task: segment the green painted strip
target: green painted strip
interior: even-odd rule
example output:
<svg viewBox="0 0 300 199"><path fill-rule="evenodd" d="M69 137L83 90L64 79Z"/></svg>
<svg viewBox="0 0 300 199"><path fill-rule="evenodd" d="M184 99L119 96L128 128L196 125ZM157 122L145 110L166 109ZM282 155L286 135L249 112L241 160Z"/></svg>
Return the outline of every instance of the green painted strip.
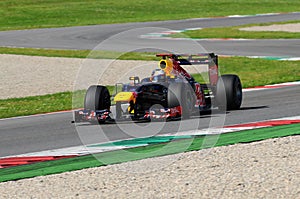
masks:
<svg viewBox="0 0 300 199"><path fill-rule="evenodd" d="M114 142L101 144L97 144L88 146L89 147L98 147L117 146L141 146L151 144L155 144L169 142L173 140L180 139L186 139L191 138L193 137L188 135L186 136L157 136L142 138L138 138L129 140L125 140Z"/></svg>
<svg viewBox="0 0 300 199"><path fill-rule="evenodd" d="M264 58L267 60L280 60L288 58L289 57L274 57L268 56Z"/></svg>
<svg viewBox="0 0 300 199"><path fill-rule="evenodd" d="M187 138L173 140L170 142L150 145L142 147L132 148L124 150L113 151L67 159L37 163L33 164L0 169L0 182L15 180L32 177L52 174L59 173L87 168L102 166L147 158L167 155L190 151L219 146L224 146L239 143L247 143L272 138L296 135L300 135L300 124L293 124L291 125L287 125L243 131L218 135L202 136L196 136L193 138L185 139ZM212 146L205 144L207 143L213 143L216 139L216 143Z"/></svg>

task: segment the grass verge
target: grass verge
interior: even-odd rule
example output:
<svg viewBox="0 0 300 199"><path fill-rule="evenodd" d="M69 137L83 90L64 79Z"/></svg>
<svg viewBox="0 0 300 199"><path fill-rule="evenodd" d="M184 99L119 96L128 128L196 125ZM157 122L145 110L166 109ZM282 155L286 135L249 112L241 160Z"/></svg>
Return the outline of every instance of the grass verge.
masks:
<svg viewBox="0 0 300 199"><path fill-rule="evenodd" d="M0 100L0 118L5 118L30 115L46 113L60 111L70 110L83 107L84 102L85 90L82 90L74 92L64 92L52 94L37 96L33 96L21 98L12 98L8 99ZM107 86L110 93L114 92L114 86Z"/></svg>
<svg viewBox="0 0 300 199"><path fill-rule="evenodd" d="M73 50L51 49L47 49L25 48L18 48L0 47L0 54L11 54L22 55L35 56L56 57L77 58L83 58L104 59L109 59L130 60L157 60L156 56L155 58L155 53L141 52L127 52L125 53L113 51L109 51L87 50Z"/></svg>
<svg viewBox="0 0 300 199"><path fill-rule="evenodd" d="M256 26L266 26L274 24L283 24L296 23L300 23L299 19L298 21L290 21L278 23L267 23L255 24L239 26L227 27L205 28L197 30L191 30L185 31L181 33L172 34L171 37L178 38L182 38L180 37L187 38L201 39L214 38L227 38L225 39L231 38L240 39L238 38L251 39L298 39L300 38L300 34L299 32L295 32L273 31L248 31L238 30L241 28Z"/></svg>
<svg viewBox="0 0 300 199"><path fill-rule="evenodd" d="M194 151L214 147L225 146L240 143L246 143L273 138L296 135L300 135L300 124L294 124L288 125L251 130L223 134L219 135L199 136L189 139L176 139L176 141L170 141L175 143L171 145L169 142L160 144L153 144L143 147L134 148L123 150L113 151L90 155L52 161L37 163L33 164L0 169L0 182L15 180L59 173L87 168L103 166L108 165L154 157L169 155L184 152ZM217 141L214 146L205 146L205 139L209 139L211 138ZM214 136L220 136L215 138Z"/></svg>
<svg viewBox="0 0 300 199"><path fill-rule="evenodd" d="M74 0L63 1L57 0L46 1L26 0L2 0L0 3L0 11L1 15L0 22L0 30L28 29L35 28L63 27L70 26L119 23L143 21L149 21L168 20L192 18L234 15L246 15L260 13L291 12L299 11L300 3L298 0L251 0L253 1L243 0L236 1L228 0L217 0L213 1L201 0L177 0L175 3L174 0L166 0L162 1L146 0L142 1L138 0L125 0L121 1L107 0L88 0L84 1Z"/></svg>
<svg viewBox="0 0 300 199"><path fill-rule="evenodd" d="M293 81L300 81L300 61L282 61L259 59L240 57L220 57L219 62L220 70L220 74L237 74L241 79L244 88L279 83ZM54 94L21 98L4 99L0 100L0 118L4 118L50 112L56 111L69 110L73 108L79 108L83 106L84 91L79 91L77 92L66 92ZM197 81L201 81L202 77L201 75L193 75ZM114 87L113 86L109 86L110 92L112 95Z"/></svg>
<svg viewBox="0 0 300 199"><path fill-rule="evenodd" d="M18 116L31 115L39 113L44 113L65 110L70 110L72 107L72 92L65 92L61 93L39 96L28 97L22 98L14 98L2 100L0 100L0 118L6 118Z"/></svg>

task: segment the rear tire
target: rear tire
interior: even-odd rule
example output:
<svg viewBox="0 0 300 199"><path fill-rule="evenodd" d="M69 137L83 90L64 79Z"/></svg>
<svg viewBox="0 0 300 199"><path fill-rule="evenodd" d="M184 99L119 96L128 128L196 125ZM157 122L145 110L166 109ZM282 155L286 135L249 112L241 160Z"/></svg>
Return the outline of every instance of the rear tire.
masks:
<svg viewBox="0 0 300 199"><path fill-rule="evenodd" d="M238 76L236 75L222 75L219 79L217 84L216 99L217 104L220 110L235 110L239 109L242 103L242 85L240 80Z"/></svg>
<svg viewBox="0 0 300 199"><path fill-rule="evenodd" d="M105 86L97 85L93 85L89 87L86 93L84 103L84 109L89 110L99 110L110 109L111 104L109 91L108 90Z"/></svg>

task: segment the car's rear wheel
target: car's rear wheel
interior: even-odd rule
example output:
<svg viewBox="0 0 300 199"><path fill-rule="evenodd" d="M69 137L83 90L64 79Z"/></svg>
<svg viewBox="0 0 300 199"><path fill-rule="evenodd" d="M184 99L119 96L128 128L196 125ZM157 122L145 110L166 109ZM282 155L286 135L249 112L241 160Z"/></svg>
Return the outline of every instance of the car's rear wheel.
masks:
<svg viewBox="0 0 300 199"><path fill-rule="evenodd" d="M97 85L93 85L89 87L86 93L84 103L84 108L87 110L101 110L110 109L111 104L109 91L108 90L105 86Z"/></svg>
<svg viewBox="0 0 300 199"><path fill-rule="evenodd" d="M216 99L217 104L220 110L235 110L239 109L242 103L242 85L240 80L238 76L236 75L222 75L219 79L217 84Z"/></svg>

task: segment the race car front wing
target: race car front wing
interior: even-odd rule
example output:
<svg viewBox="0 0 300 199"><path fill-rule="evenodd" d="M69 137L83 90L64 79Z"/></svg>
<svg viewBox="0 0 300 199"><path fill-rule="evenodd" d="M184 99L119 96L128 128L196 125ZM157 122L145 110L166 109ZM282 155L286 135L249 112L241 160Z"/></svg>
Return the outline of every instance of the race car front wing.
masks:
<svg viewBox="0 0 300 199"><path fill-rule="evenodd" d="M74 118L76 123L81 122L89 122L93 123L96 122L103 123L107 121L113 121L114 119L115 118L111 117L112 112L110 110L104 109L106 110L95 110L97 111L89 110L78 110L74 111ZM150 109L149 111L145 111L145 113L143 116L135 118L133 114L131 117L132 120L149 120L168 119L177 118L181 116L182 113L181 106L177 106L177 107L170 108ZM123 117L124 120L128 119L128 117Z"/></svg>
<svg viewBox="0 0 300 199"><path fill-rule="evenodd" d="M106 110L100 110L96 111L90 110L77 110L74 112L74 116L75 122L104 122L110 119L111 121L110 112L111 114L110 110L104 109Z"/></svg>

